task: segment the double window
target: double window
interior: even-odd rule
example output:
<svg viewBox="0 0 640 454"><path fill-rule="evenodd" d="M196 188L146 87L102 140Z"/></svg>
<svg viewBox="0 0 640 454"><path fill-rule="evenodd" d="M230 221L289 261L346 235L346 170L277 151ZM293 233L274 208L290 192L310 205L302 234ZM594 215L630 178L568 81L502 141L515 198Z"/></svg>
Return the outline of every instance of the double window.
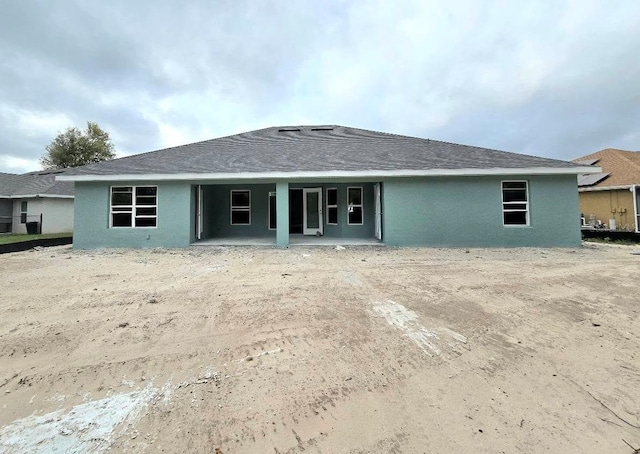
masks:
<svg viewBox="0 0 640 454"><path fill-rule="evenodd" d="M111 227L157 227L157 186L120 186L111 188L110 213Z"/></svg>
<svg viewBox="0 0 640 454"><path fill-rule="evenodd" d="M347 189L348 203L348 225L363 225L363 187L350 187Z"/></svg>
<svg viewBox="0 0 640 454"><path fill-rule="evenodd" d="M231 190L230 199L231 199L230 208L230 225L251 225L251 190Z"/></svg>
<svg viewBox="0 0 640 454"><path fill-rule="evenodd" d="M528 186L527 181L502 181L502 200L503 226L529 226L529 215Z"/></svg>

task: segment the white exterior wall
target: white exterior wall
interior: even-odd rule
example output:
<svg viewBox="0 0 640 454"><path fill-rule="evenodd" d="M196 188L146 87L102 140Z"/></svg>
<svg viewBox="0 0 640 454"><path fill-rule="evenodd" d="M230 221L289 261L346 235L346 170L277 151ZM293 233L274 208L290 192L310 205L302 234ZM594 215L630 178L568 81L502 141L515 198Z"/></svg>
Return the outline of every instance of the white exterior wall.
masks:
<svg viewBox="0 0 640 454"><path fill-rule="evenodd" d="M21 234L27 234L26 224L20 223L21 211L21 202L27 201L27 222L40 222L41 204L42 199L29 198L25 199L15 199L13 205L13 220L12 233Z"/></svg>
<svg viewBox="0 0 640 454"><path fill-rule="evenodd" d="M74 215L74 199L50 198L42 199L42 234L53 233L65 233L73 231Z"/></svg>
<svg viewBox="0 0 640 454"><path fill-rule="evenodd" d="M73 228L73 199L51 198L28 198L26 199L15 199L13 202L13 224L12 233L19 234L23 234L27 233L26 224L20 223L21 207L21 202L27 201L27 222L41 222L41 214L42 218L41 233L61 233L72 232Z"/></svg>

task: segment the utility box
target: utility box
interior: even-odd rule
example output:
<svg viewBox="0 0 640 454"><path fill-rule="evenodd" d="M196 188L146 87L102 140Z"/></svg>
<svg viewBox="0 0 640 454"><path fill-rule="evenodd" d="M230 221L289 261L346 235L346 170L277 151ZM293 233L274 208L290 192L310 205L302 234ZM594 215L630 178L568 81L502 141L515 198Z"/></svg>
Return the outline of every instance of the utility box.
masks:
<svg viewBox="0 0 640 454"><path fill-rule="evenodd" d="M38 234L39 232L39 222L27 222L26 225L27 233L30 234Z"/></svg>

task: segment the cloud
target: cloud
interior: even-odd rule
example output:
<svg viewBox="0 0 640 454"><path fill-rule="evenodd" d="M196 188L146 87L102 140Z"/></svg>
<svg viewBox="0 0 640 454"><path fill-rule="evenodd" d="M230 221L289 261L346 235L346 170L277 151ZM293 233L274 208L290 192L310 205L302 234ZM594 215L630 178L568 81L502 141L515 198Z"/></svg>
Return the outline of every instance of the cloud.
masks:
<svg viewBox="0 0 640 454"><path fill-rule="evenodd" d="M562 1L525 3L458 1L446 3L417 0L352 2L195 1L180 5L170 1L54 2L28 0L5 4L0 19L0 151L0 172L9 158L35 162L59 129L95 121L110 133L121 156L272 125L305 124L341 124L567 159L610 146L637 150L640 113L640 62L636 55L640 42L640 5L636 2Z"/></svg>

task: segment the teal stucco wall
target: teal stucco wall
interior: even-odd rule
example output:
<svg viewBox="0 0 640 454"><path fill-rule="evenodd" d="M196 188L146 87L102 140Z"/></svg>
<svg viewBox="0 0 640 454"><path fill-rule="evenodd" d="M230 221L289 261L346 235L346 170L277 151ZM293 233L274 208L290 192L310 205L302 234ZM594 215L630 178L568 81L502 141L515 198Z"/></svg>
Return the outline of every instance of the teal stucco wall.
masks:
<svg viewBox="0 0 640 454"><path fill-rule="evenodd" d="M416 179L390 179L384 181L383 204L383 239L386 245L393 246L491 247L548 246L576 247L581 244L579 225L578 195L575 175L549 176L457 177L436 177ZM529 181L530 225L525 227L502 226L502 199L501 184L502 180L524 180Z"/></svg>
<svg viewBox="0 0 640 454"><path fill-rule="evenodd" d="M578 195L575 175L553 176L453 177L397 178L382 180L383 243L392 246L493 247L554 246L575 247L580 245ZM185 247L195 241L195 182L158 182L158 220L156 228L109 228L109 200L110 182L75 182L74 247L81 249L104 247ZM204 183L204 238L243 236L275 236L277 232L267 230L267 210L268 192L277 190L275 182L261 182L251 185L241 183L218 185L213 182ZM373 183L325 182L314 183L290 182L288 188L323 187L324 231L326 237L374 238ZM502 180L525 180L529 182L530 226L525 227L506 227L502 225L502 199L501 184ZM229 191L232 187L252 189L252 226L229 226ZM347 226L346 196L348 186L362 186L364 190L364 226ZM338 187L339 226L326 225L326 187ZM281 232L280 243L284 244L289 233ZM117 182L118 186L137 185L133 182ZM278 213L279 223L289 216ZM278 206L285 206L285 200L279 200ZM284 182L279 189L285 190ZM138 183L145 186L153 183Z"/></svg>
<svg viewBox="0 0 640 454"><path fill-rule="evenodd" d="M74 233L73 242L74 248L85 249L104 247L111 248L121 247L128 248L161 247L185 247L189 245L192 238L193 223L192 216L193 192L190 184L182 182L164 182L158 184L158 211L157 228L109 228L109 211L110 183L75 182L74 218ZM149 183L117 182L116 186L153 185Z"/></svg>

